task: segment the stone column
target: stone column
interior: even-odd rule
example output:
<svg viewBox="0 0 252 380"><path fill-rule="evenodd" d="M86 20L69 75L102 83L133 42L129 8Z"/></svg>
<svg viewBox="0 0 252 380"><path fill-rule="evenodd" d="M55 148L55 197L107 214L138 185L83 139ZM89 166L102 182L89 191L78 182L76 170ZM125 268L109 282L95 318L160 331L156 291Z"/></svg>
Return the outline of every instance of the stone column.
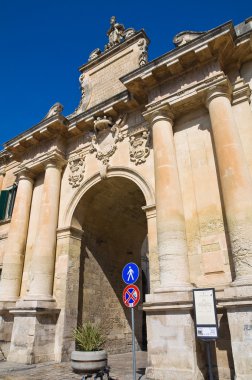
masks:
<svg viewBox="0 0 252 380"><path fill-rule="evenodd" d="M45 176L44 181L42 198L41 203L37 237L35 241L32 255L31 272L31 276L32 276L29 290L24 299L27 300L41 300L45 301L52 300L52 292L54 272L55 253L56 243L56 232L58 221L59 204L61 180L62 161L51 159L46 165Z"/></svg>
<svg viewBox="0 0 252 380"><path fill-rule="evenodd" d="M155 185L157 234L160 272L160 285L162 290L190 290L186 239L185 228L184 213L180 186L177 165L173 134L173 122L172 115L167 107L163 107L157 110L148 112L143 115L150 120L153 133L154 163L155 175Z"/></svg>
<svg viewBox="0 0 252 380"><path fill-rule="evenodd" d="M33 188L33 182L32 175L28 170L24 170L19 173L19 179L16 197L12 216L8 234L8 239L6 245L5 254L3 262L3 270L0 288L0 301L15 301L19 296L22 276L24 257L27 236Z"/></svg>
<svg viewBox="0 0 252 380"><path fill-rule="evenodd" d="M159 264L158 257L157 241L156 218L156 206L154 205L150 205L146 206L141 207L146 213L147 222L148 236L149 263L150 283L150 294L151 292L152 294L155 289L160 288Z"/></svg>
<svg viewBox="0 0 252 380"><path fill-rule="evenodd" d="M211 121L215 149L223 199L233 259L235 268L236 278L233 285L245 285L252 284L252 182L247 163L245 158L236 124L234 118L232 109L228 93L224 87L215 87L209 90L207 97L207 104Z"/></svg>
<svg viewBox="0 0 252 380"><path fill-rule="evenodd" d="M80 265L81 245L83 230L69 226L69 227L62 228L57 231L57 238L56 259L55 268L54 295L57 301L57 305L61 310L57 323L55 345L55 361L65 361L70 359L71 351L75 350L75 343L71 333L71 332L78 324L77 316L78 318L79 277Z"/></svg>

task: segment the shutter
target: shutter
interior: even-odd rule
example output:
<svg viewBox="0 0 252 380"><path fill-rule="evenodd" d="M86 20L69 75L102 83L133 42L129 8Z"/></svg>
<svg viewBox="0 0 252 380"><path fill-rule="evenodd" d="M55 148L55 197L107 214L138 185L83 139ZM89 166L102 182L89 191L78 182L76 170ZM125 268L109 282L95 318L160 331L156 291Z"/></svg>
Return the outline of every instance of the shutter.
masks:
<svg viewBox="0 0 252 380"><path fill-rule="evenodd" d="M13 210L14 206L15 198L16 197L17 185L16 187L15 183L10 191L10 201L9 206L7 212L7 216L9 219L12 215Z"/></svg>
<svg viewBox="0 0 252 380"><path fill-rule="evenodd" d="M6 209L7 202L8 200L9 190L2 190L0 194L0 220L4 220L5 219Z"/></svg>

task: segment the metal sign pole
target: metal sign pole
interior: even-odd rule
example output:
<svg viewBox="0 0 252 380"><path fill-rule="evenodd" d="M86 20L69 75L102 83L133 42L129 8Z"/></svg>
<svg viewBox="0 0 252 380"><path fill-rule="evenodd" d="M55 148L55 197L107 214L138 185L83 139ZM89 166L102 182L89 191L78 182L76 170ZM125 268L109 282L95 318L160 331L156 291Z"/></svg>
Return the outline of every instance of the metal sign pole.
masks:
<svg viewBox="0 0 252 380"><path fill-rule="evenodd" d="M134 313L134 307L131 307L131 311L132 327L132 349L133 371L133 380L136 380L136 360L135 343L135 330Z"/></svg>
<svg viewBox="0 0 252 380"><path fill-rule="evenodd" d="M208 364L208 368L209 380L214 380L213 374L212 367L211 352L210 341L204 341L206 342L207 356Z"/></svg>

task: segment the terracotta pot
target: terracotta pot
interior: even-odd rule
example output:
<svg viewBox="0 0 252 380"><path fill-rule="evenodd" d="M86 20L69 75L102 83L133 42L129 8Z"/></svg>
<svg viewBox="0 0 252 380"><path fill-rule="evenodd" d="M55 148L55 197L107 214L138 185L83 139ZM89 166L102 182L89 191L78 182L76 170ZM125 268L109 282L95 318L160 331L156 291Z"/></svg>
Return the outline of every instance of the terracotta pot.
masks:
<svg viewBox="0 0 252 380"><path fill-rule="evenodd" d="M74 372L89 373L94 373L105 368L107 365L107 352L103 350L99 350L101 351L73 351L71 354L71 362L72 368Z"/></svg>

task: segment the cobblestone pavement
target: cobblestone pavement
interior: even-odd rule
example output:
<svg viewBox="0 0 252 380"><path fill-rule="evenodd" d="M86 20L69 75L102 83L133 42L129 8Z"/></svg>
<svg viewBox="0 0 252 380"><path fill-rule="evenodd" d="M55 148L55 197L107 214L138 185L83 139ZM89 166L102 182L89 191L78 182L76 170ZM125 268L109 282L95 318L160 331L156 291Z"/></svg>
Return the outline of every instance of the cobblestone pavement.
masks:
<svg viewBox="0 0 252 380"><path fill-rule="evenodd" d="M0 362L0 380L25 380L29 379L40 380L81 380L82 375L76 374L72 372L71 366L70 362L60 363L45 363L34 365L23 365L15 363L4 362ZM110 368L110 380L132 380L132 353L126 354L110 355L108 359L108 364ZM144 374L147 361L147 352L137 352L137 380L144 380L145 378ZM103 380L107 380L105 376Z"/></svg>

